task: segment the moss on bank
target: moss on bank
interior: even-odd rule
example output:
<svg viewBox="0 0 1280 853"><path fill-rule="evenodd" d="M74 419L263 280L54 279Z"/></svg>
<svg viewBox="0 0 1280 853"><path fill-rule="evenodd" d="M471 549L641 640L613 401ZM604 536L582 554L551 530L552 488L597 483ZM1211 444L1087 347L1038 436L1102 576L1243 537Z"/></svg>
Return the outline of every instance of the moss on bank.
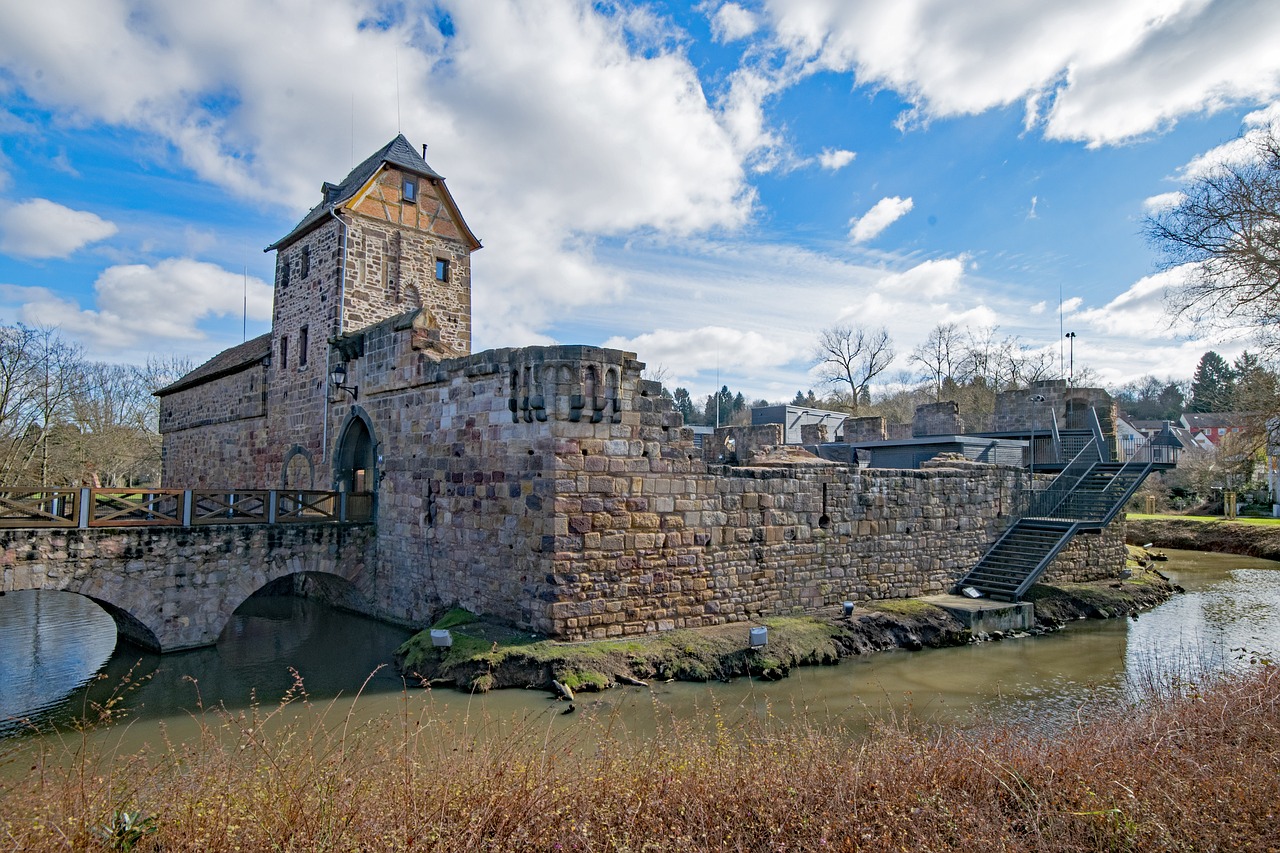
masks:
<svg viewBox="0 0 1280 853"><path fill-rule="evenodd" d="M628 684L658 680L711 681L746 676L768 679L784 678L794 666L838 664L840 658L897 648L916 650L964 644L976 640L958 618L943 609L915 598L862 603L850 617L772 617L755 622L672 631L613 640L568 643L547 639L484 620L455 608L431 627L451 629L453 647L432 647L429 629L414 636L397 650L397 662L403 674L431 685L452 685L464 690L481 692L498 688L550 688L553 679L575 691L602 690L619 683ZM1174 592L1164 577L1140 567L1141 554L1136 554L1130 578L1053 587L1035 586L1028 597L1035 605L1038 630L1052 630L1073 619L1123 616L1157 605ZM755 624L769 627L767 646L748 648L748 628Z"/></svg>

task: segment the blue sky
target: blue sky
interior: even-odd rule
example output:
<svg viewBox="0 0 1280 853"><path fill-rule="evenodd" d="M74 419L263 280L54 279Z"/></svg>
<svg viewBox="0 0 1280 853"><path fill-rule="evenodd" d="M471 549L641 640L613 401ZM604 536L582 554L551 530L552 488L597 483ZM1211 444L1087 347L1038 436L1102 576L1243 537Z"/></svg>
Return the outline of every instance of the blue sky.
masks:
<svg viewBox="0 0 1280 853"><path fill-rule="evenodd" d="M1280 120L1280 3L1237 0L1088 0L1005 4L911 1L771 0L687 4L493 0L423 3L275 0L211 0L200 5L138 0L53 0L0 6L0 321L55 325L97 359L131 361L176 353L199 361L242 339L247 292L249 337L268 329L273 258L261 249L288 231L330 182L400 131L428 151L485 248L473 258L475 348L557 342L632 348L672 384L707 394L718 379L754 398L781 399L817 385L810 355L819 330L839 322L889 329L898 356L888 375L901 380L910 350L943 321L1018 337L1024 346L1059 353L1062 328L1076 332L1076 359L1110 385L1145 375L1187 377L1206 348L1235 355L1248 340L1169 325L1161 310L1162 289L1179 281L1141 237L1142 219L1198 171L1233 154L1232 139Z"/></svg>

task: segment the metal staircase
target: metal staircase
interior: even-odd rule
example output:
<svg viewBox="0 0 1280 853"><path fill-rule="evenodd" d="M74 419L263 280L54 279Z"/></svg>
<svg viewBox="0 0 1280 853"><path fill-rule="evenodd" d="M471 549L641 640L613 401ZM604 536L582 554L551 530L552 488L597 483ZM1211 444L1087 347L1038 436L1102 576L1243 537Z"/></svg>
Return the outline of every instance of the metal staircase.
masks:
<svg viewBox="0 0 1280 853"><path fill-rule="evenodd" d="M1153 469L1151 446L1145 443L1128 463L1109 462L1113 451L1104 439L1094 416L1094 436L1082 446L1071 461L1045 489L1032 491L1022 503L1013 523L959 582L956 590L971 588L990 598L1017 602L1022 597L1078 532L1099 531L1111 522Z"/></svg>

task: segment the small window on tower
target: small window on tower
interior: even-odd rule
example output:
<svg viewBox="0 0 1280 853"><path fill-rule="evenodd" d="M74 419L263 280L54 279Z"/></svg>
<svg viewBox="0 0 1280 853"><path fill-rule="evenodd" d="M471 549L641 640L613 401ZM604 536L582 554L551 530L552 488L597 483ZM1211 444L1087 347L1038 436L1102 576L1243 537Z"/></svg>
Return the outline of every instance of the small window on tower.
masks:
<svg viewBox="0 0 1280 853"><path fill-rule="evenodd" d="M449 261L445 259L436 259L436 279L440 281L448 281L449 275Z"/></svg>
<svg viewBox="0 0 1280 853"><path fill-rule="evenodd" d="M300 273L302 278L305 279L308 277L310 269L310 248L309 246L303 247L301 255L301 268Z"/></svg>
<svg viewBox="0 0 1280 853"><path fill-rule="evenodd" d="M279 342L279 359L281 369L288 369L288 336L281 335Z"/></svg>
<svg viewBox="0 0 1280 853"><path fill-rule="evenodd" d="M418 186L416 178L406 177L403 182L403 193L402 191L403 200L407 203L416 203Z"/></svg>
<svg viewBox="0 0 1280 853"><path fill-rule="evenodd" d="M280 287L287 287L290 279L290 270L291 266L289 256L285 253L281 253L279 257L281 270L280 273Z"/></svg>
<svg viewBox="0 0 1280 853"><path fill-rule="evenodd" d="M309 327L304 325L300 328L298 350L298 365L300 369L307 365L308 359Z"/></svg>

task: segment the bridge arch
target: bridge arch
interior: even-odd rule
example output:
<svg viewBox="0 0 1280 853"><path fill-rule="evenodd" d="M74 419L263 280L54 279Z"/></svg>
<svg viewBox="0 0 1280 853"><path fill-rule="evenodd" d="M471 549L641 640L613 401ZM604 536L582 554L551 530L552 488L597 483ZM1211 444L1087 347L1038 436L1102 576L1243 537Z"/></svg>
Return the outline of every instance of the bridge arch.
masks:
<svg viewBox="0 0 1280 853"><path fill-rule="evenodd" d="M372 566L375 555L372 528L334 524L258 525L214 525L186 528L25 529L0 532L0 592L47 589L76 593L96 601L115 621L119 635L142 647L164 652L215 644L237 607L265 585L292 574L311 573L343 579L330 597L340 606L363 613L376 613Z"/></svg>
<svg viewBox="0 0 1280 853"><path fill-rule="evenodd" d="M160 635L163 631L162 625L146 621L146 614L160 611L160 602L152 595L150 601L126 594L123 588L111 588L92 579L80 584L68 584L65 577L52 576L47 572L30 572L25 579L20 577L7 578L0 593L27 591L65 592L79 595L92 601L110 616L115 624L118 637L150 651L162 651Z"/></svg>

